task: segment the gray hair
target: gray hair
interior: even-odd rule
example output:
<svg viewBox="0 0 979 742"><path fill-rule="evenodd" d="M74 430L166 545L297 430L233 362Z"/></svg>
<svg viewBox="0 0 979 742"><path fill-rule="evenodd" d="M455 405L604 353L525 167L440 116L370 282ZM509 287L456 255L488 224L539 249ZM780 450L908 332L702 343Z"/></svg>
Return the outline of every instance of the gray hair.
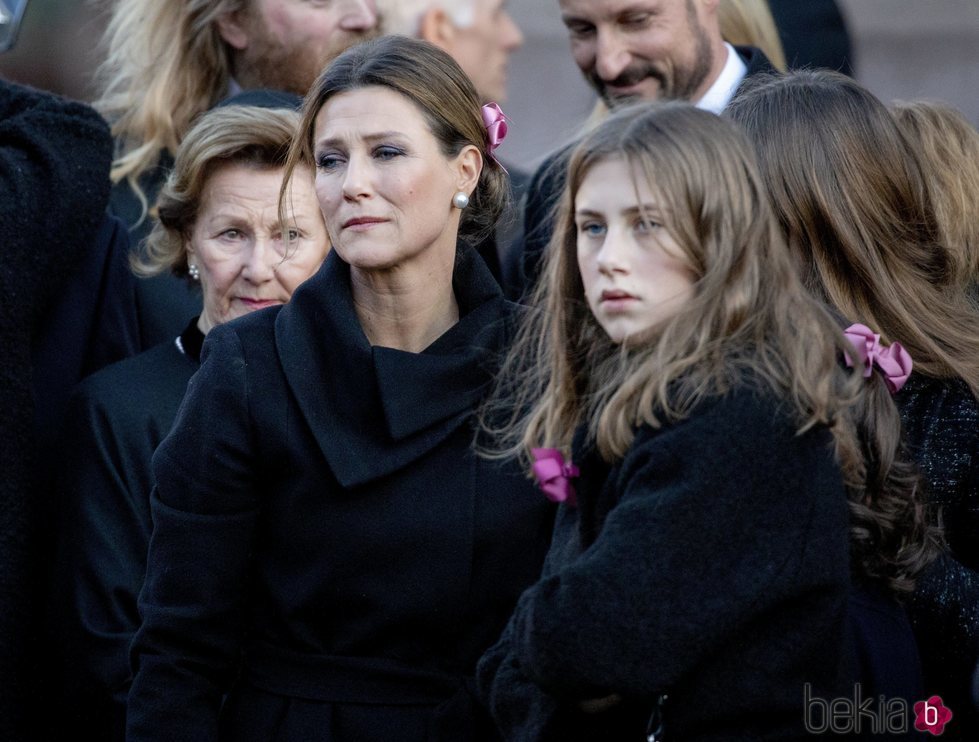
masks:
<svg viewBox="0 0 979 742"><path fill-rule="evenodd" d="M381 21L383 34L397 34L415 37L419 36L421 19L426 12L433 8L440 8L449 16L457 27L464 28L469 27L474 21L476 0L376 0Z"/></svg>

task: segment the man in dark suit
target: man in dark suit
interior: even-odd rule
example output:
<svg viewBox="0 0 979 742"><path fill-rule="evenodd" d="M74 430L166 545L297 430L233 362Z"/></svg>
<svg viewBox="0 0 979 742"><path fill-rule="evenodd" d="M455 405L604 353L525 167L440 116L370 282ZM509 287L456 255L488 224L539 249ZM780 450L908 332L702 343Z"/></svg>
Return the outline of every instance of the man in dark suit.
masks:
<svg viewBox="0 0 979 742"><path fill-rule="evenodd" d="M568 29L572 55L585 77L609 109L631 100L681 99L691 101L700 107L719 114L733 97L745 76L773 68L760 51L749 47L735 49L722 39L717 12L718 0L559 0L563 22ZM531 181L525 206L523 244L515 251L522 277L519 294L526 295L534 286L553 227L552 212L563 190L567 160L572 148L568 145L546 159Z"/></svg>

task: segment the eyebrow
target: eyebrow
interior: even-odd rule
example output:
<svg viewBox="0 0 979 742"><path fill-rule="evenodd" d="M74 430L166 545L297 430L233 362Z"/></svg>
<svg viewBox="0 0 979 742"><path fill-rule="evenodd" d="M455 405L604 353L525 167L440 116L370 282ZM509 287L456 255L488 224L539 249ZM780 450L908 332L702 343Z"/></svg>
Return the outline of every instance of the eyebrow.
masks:
<svg viewBox="0 0 979 742"><path fill-rule="evenodd" d="M368 134L359 138L368 142L372 142L395 138L404 138L406 135L402 132L392 130ZM332 138L321 140L315 143L317 147L336 146L343 143L347 139L342 137L330 137Z"/></svg>
<svg viewBox="0 0 979 742"><path fill-rule="evenodd" d="M654 204L644 204L628 207L620 212L628 215L639 214L661 215L661 209ZM591 209L575 209L575 217L604 217L605 212L596 211Z"/></svg>

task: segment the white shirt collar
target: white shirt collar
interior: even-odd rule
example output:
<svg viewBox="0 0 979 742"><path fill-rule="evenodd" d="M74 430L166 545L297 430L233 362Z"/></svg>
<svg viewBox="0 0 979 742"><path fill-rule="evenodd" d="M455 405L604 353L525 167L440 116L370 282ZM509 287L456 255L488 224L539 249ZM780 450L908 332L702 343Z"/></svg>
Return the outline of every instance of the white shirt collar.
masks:
<svg viewBox="0 0 979 742"><path fill-rule="evenodd" d="M697 107L719 115L734 96L737 89L747 73L747 66L730 43L724 42L727 53L726 62L719 76L701 99L696 103Z"/></svg>

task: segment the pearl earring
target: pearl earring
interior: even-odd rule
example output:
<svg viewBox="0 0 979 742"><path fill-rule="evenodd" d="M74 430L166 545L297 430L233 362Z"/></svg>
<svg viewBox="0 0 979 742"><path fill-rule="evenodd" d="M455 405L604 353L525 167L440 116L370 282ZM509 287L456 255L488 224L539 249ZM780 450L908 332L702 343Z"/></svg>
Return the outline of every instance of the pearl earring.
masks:
<svg viewBox="0 0 979 742"><path fill-rule="evenodd" d="M465 192L459 191L454 194L452 200L453 206L461 210L467 207L470 201L469 196Z"/></svg>
<svg viewBox="0 0 979 742"><path fill-rule="evenodd" d="M188 272L191 278L195 281L200 281L200 270L196 264L190 263L188 266Z"/></svg>

